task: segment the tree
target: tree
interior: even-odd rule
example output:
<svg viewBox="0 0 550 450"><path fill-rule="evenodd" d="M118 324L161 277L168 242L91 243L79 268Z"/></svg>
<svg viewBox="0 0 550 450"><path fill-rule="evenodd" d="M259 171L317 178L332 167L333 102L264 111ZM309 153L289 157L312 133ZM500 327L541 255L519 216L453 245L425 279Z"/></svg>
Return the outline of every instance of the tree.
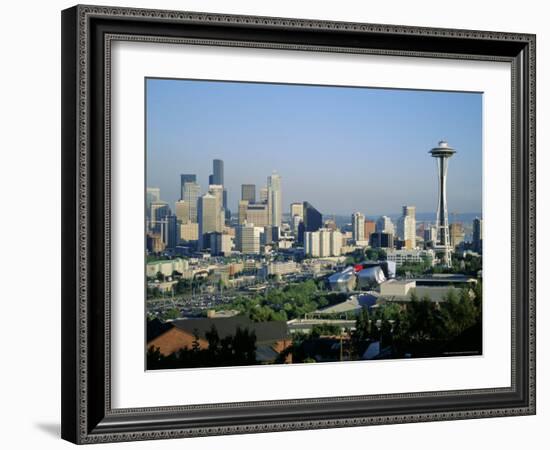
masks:
<svg viewBox="0 0 550 450"><path fill-rule="evenodd" d="M166 321L167 320L171 319L172 320L176 319L180 317L180 313L179 309L175 308L172 308L163 313L163 316Z"/></svg>

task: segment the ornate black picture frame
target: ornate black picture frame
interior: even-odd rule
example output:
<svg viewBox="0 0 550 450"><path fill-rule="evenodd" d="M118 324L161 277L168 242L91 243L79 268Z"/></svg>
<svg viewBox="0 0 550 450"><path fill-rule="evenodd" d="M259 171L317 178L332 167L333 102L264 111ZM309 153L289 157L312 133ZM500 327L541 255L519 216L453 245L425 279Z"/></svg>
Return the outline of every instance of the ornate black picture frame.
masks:
<svg viewBox="0 0 550 450"><path fill-rule="evenodd" d="M90 443L322 428L535 414L535 35L524 34L244 16L90 6L76 6L62 12L62 388L62 438L79 444ZM502 388L359 396L129 409L111 408L110 301L110 44L116 40L138 40L163 43L191 42L201 45L237 46L273 49L355 53L510 62L512 67L512 280L512 360L511 387Z"/></svg>

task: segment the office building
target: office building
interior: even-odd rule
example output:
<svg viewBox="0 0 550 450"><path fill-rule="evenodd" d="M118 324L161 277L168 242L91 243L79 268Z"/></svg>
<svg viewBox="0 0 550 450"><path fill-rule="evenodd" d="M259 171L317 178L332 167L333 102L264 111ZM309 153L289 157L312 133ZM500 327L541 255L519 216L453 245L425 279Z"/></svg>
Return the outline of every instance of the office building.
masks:
<svg viewBox="0 0 550 450"><path fill-rule="evenodd" d="M336 231L324 228L322 228L316 231L304 233L304 246L305 254L311 257L323 257L340 256L342 244L342 234L340 231Z"/></svg>
<svg viewBox="0 0 550 450"><path fill-rule="evenodd" d="M242 199L239 203L239 216L238 221L240 225L246 222L255 226L260 227L265 227L270 225L269 218L269 205L260 203L250 203Z"/></svg>
<svg viewBox="0 0 550 450"><path fill-rule="evenodd" d="M246 221L246 215L249 202L246 200L242 200L239 202L238 209L238 224L241 225Z"/></svg>
<svg viewBox="0 0 550 450"><path fill-rule="evenodd" d="M282 195L281 176L274 172L268 178L268 186L267 184L268 192L269 224L280 227L282 222Z"/></svg>
<svg viewBox="0 0 550 450"><path fill-rule="evenodd" d="M185 199L184 192L184 187L185 183L196 183L196 175L194 174L181 174L180 177L180 190L181 194L180 195L180 199Z"/></svg>
<svg viewBox="0 0 550 450"><path fill-rule="evenodd" d="M352 237L354 241L363 241L365 238L365 219L364 215L359 212L352 213Z"/></svg>
<svg viewBox="0 0 550 450"><path fill-rule="evenodd" d="M436 241L437 237L437 227L433 225L427 225L424 229L424 240L427 245Z"/></svg>
<svg viewBox="0 0 550 450"><path fill-rule="evenodd" d="M168 204L162 201L158 201L160 202L155 202L151 203L150 208L150 212L149 229L155 232L160 232L160 224L163 219L171 214L170 208L169 208Z"/></svg>
<svg viewBox="0 0 550 450"><path fill-rule="evenodd" d="M176 215L169 215L160 221L160 232L162 240L165 245L166 249L173 249L177 246L179 242L179 238L178 234L179 228Z"/></svg>
<svg viewBox="0 0 550 450"><path fill-rule="evenodd" d="M161 201L160 194L160 188L154 187L147 187L146 190L146 208L149 210L151 204L153 203L157 203Z"/></svg>
<svg viewBox="0 0 550 450"><path fill-rule="evenodd" d="M212 255L219 256L227 256L232 253L233 243L233 237L228 234L216 232L211 234L210 239L210 246Z"/></svg>
<svg viewBox="0 0 550 450"><path fill-rule="evenodd" d="M369 243L371 247L376 248L394 248L394 237L392 233L375 232L370 235Z"/></svg>
<svg viewBox="0 0 550 450"><path fill-rule="evenodd" d="M307 201L303 203L303 221L299 224L298 231L298 240L300 243L304 243L304 233L316 231L322 228L323 223L322 214L314 207Z"/></svg>
<svg viewBox="0 0 550 450"><path fill-rule="evenodd" d="M268 205L264 204L248 204L246 210L246 222L253 225L257 227L265 227L270 225L269 218L269 212Z"/></svg>
<svg viewBox="0 0 550 450"><path fill-rule="evenodd" d="M222 231L222 224L220 221L220 203L221 199L210 193L208 193L199 198L198 207L199 240L200 248L208 248L205 236L210 233Z"/></svg>
<svg viewBox="0 0 550 450"><path fill-rule="evenodd" d="M304 211L304 207L303 203L299 202L294 202L290 204L290 217L293 218L294 216L298 216L303 219Z"/></svg>
<svg viewBox="0 0 550 450"><path fill-rule="evenodd" d="M146 237L146 244L148 252L153 253L159 253L165 251L165 245L160 234L161 233L148 233Z"/></svg>
<svg viewBox="0 0 550 450"><path fill-rule="evenodd" d="M386 252L387 261L391 261L395 262L397 266L401 266L404 264L409 264L411 263L416 264L420 263L427 262L432 266L434 265L435 257L434 250L430 249L429 250L413 249L387 249Z"/></svg>
<svg viewBox="0 0 550 450"><path fill-rule="evenodd" d="M268 188L269 187L265 186L261 188L259 194L260 199L260 203L267 203L268 201Z"/></svg>
<svg viewBox="0 0 550 450"><path fill-rule="evenodd" d="M199 236L198 227L199 227L198 223L192 222L187 222L189 223L180 224L180 242L198 241Z"/></svg>
<svg viewBox="0 0 550 450"><path fill-rule="evenodd" d="M198 217L197 210L198 202L200 195L200 186L195 182L185 182L183 188L183 194L182 199L189 204L189 221L197 223L198 221Z"/></svg>
<svg viewBox="0 0 550 450"><path fill-rule="evenodd" d="M241 199L242 201L246 201L249 203L256 203L256 185L254 184L242 184L241 187Z"/></svg>
<svg viewBox="0 0 550 450"><path fill-rule="evenodd" d="M309 232L316 231L321 228L323 223L322 214L312 205L307 201L303 203L303 219L304 227L305 231Z"/></svg>
<svg viewBox="0 0 550 450"><path fill-rule="evenodd" d="M403 206L402 215L399 219L397 225L397 235L399 239L403 241L405 249L412 249L416 247L416 207L412 206Z"/></svg>
<svg viewBox="0 0 550 450"><path fill-rule="evenodd" d="M245 223L236 227L236 233L235 242L237 250L244 254L259 254L260 250L260 236L263 229L247 223Z"/></svg>
<svg viewBox="0 0 550 450"><path fill-rule="evenodd" d="M473 243L472 241L474 251L481 254L482 252L483 232L482 227L483 229L483 220L477 216L473 221Z"/></svg>
<svg viewBox="0 0 550 450"><path fill-rule="evenodd" d="M370 239L370 235L375 232L376 226L376 222L365 218L364 231L364 239L368 241Z"/></svg>
<svg viewBox="0 0 550 450"><path fill-rule="evenodd" d="M175 204L175 214L179 223L184 224L189 222L189 203L184 200L178 200Z"/></svg>
<svg viewBox="0 0 550 450"><path fill-rule="evenodd" d="M395 234L394 224L388 216L382 216L377 220L375 230L378 233Z"/></svg>
<svg viewBox="0 0 550 450"><path fill-rule="evenodd" d="M216 207L218 210L219 217L218 218L219 222L219 226L220 232L225 222L225 210L223 206L224 190L223 185L210 185L208 190L209 194L213 195L216 199L217 204Z"/></svg>
<svg viewBox="0 0 550 450"><path fill-rule="evenodd" d="M218 159L214 159L213 162L212 184L215 185L224 185L224 164L223 160Z"/></svg>

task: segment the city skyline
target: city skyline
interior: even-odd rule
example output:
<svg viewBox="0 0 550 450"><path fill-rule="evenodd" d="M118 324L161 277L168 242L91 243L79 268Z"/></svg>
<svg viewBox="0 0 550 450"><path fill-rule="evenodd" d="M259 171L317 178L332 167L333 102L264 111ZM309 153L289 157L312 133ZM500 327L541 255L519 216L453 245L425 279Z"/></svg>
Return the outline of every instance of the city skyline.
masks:
<svg viewBox="0 0 550 450"><path fill-rule="evenodd" d="M373 123L392 122L373 115L373 108L385 101L384 113L392 115L394 126L405 121L424 122L427 128L449 129L444 135L458 151L449 174L449 213L481 213L481 94L356 88L326 87L154 79L147 82L147 186L160 188L161 198L172 206L181 197L180 174L196 174L202 195L207 192L214 159L222 160L229 207L233 214L237 213L242 184L256 184L256 196L274 170L281 176L282 192L282 214L288 214L290 203L308 200L326 215L349 215L357 211L373 216L384 214L396 214L404 204L415 204L419 213L435 213L437 189L435 178L436 169L427 153L442 136L435 133L427 140L426 131L415 129L410 124L396 136L378 131L372 139L360 140L373 126L369 121L364 127L356 120L339 121L335 113L345 106L363 114L371 113ZM285 131L297 133L295 120L306 124L304 133L293 135L299 143L313 136L302 151L283 132L255 151L256 143L265 129L269 116ZM332 127L331 139L343 140L337 130L346 129L348 140L338 148L329 145L320 138L325 135L322 125ZM322 101L331 98L334 111L325 110L321 118L315 108ZM375 143L389 149L399 147L390 160L387 152L368 151ZM411 138L415 158L409 147L399 146L407 133ZM229 105L245 107L229 117ZM174 121L184 123L189 119L189 127L174 126ZM236 126L220 125L222 117ZM290 117L282 117L291 107L295 109ZM204 114L214 115L206 126ZM255 106L259 118L249 117ZM353 157L361 158L357 164L349 164ZM366 177L361 169L356 166L367 166ZM321 120L314 125L312 115ZM417 149L424 138L427 144ZM202 150L198 156L194 148ZM194 105L199 109L192 114Z"/></svg>
<svg viewBox="0 0 550 450"><path fill-rule="evenodd" d="M147 369L311 363L482 354L482 311L483 225L481 203L481 94L467 94L191 81L149 80L147 115L147 171L145 249L147 344ZM482 217L457 222L471 214Z"/></svg>

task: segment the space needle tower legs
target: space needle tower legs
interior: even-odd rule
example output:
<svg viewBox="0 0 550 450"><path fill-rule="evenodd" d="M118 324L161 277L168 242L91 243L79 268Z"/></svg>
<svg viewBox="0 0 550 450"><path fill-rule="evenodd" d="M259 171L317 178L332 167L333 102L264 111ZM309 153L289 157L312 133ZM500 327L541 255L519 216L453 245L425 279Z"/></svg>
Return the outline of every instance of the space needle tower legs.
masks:
<svg viewBox="0 0 550 450"><path fill-rule="evenodd" d="M438 184L439 188L436 224L437 237L434 247L436 254L442 255L442 263L447 267L451 267L451 255L452 249L450 245L450 239L446 193L446 182L448 163L448 159L456 153L454 149L450 147L446 141L440 141L437 146L430 151L432 157L437 158L438 168Z"/></svg>

